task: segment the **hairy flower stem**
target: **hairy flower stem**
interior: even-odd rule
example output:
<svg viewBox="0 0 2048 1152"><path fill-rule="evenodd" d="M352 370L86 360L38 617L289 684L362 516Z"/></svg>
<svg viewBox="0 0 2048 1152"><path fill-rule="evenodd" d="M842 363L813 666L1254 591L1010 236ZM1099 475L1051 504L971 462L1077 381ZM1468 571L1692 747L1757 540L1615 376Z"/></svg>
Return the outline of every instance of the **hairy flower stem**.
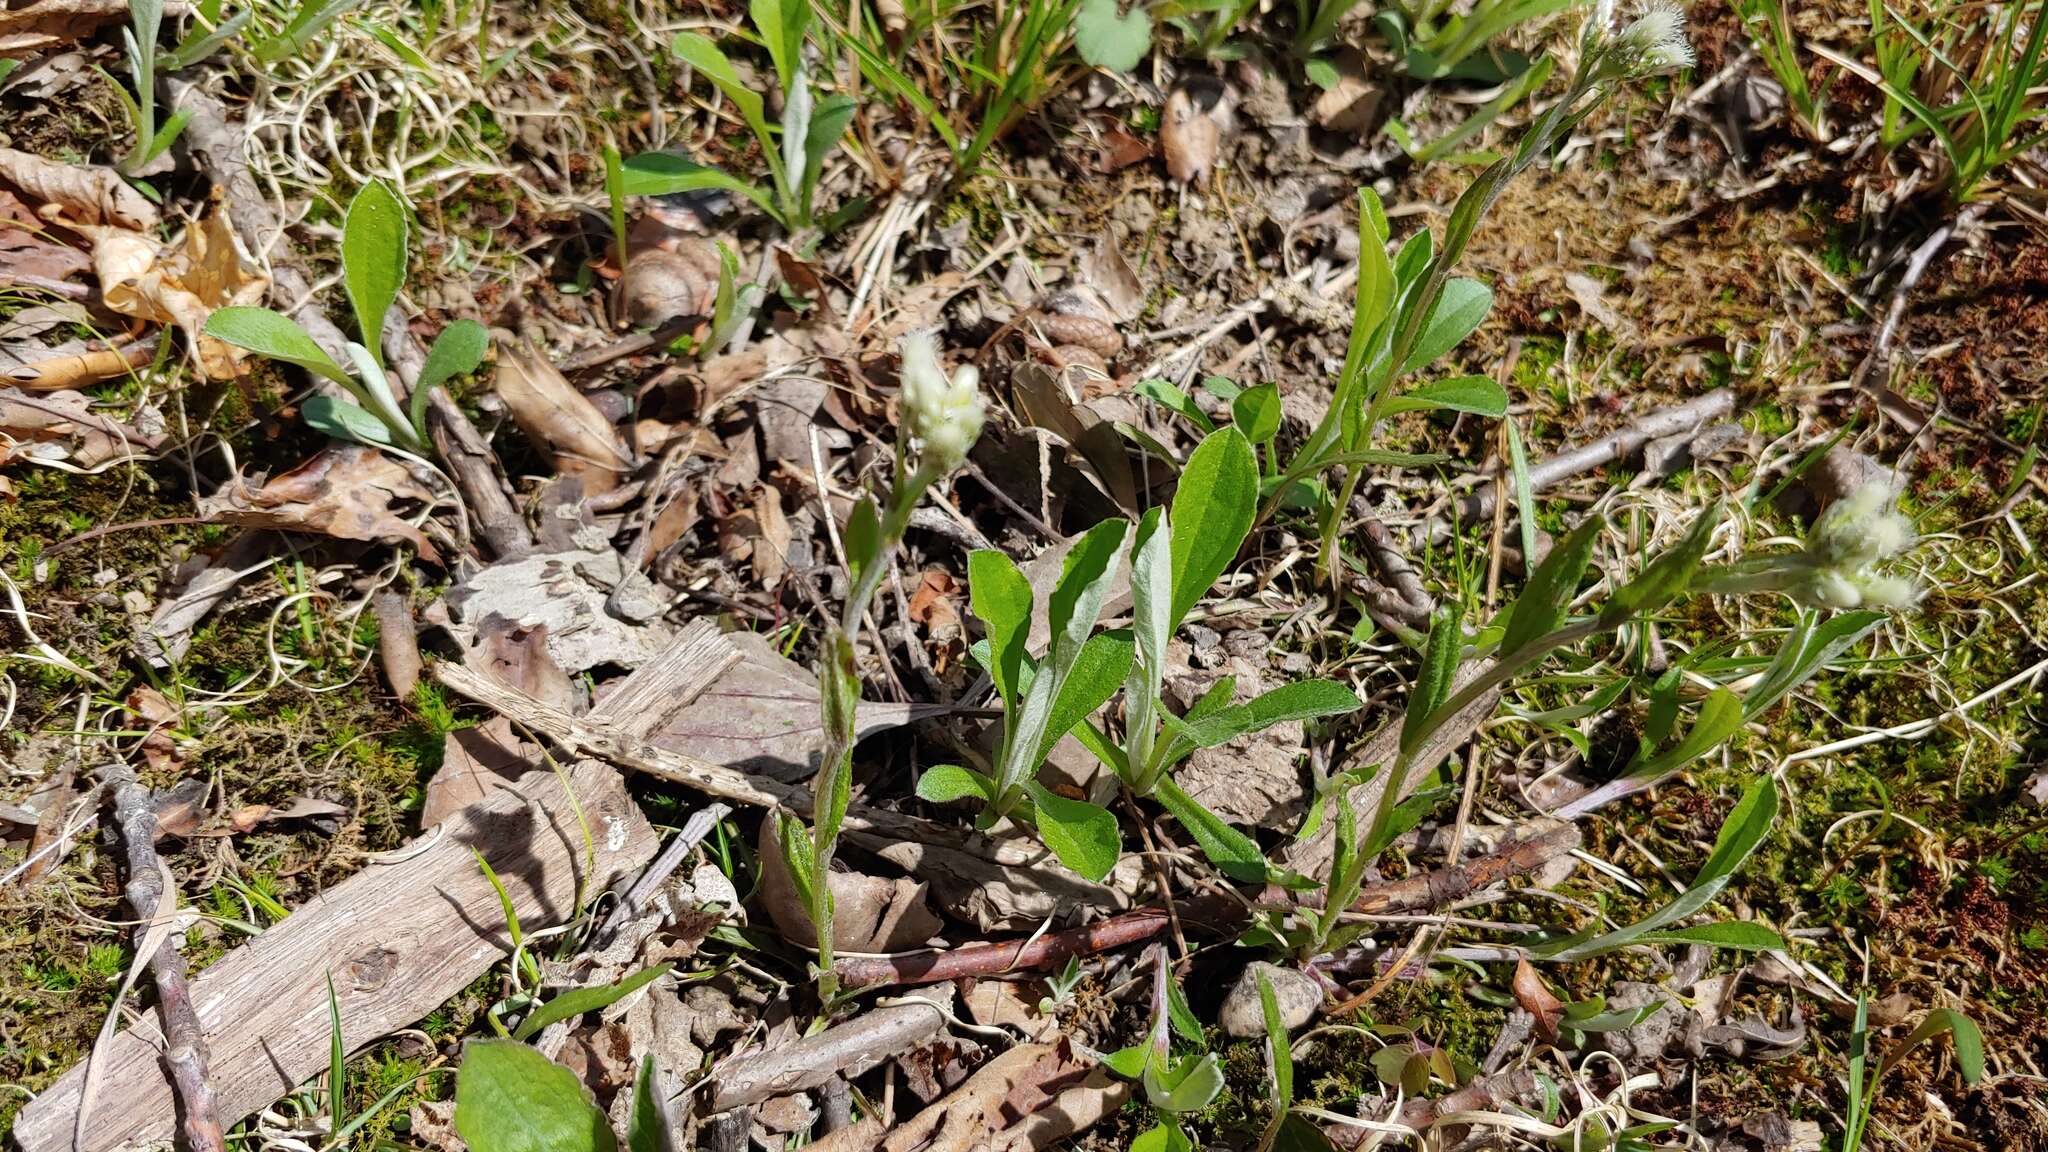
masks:
<svg viewBox="0 0 2048 1152"><path fill-rule="evenodd" d="M833 963L833 913L829 876L839 829L850 800L851 757L856 735L856 709L860 686L855 658L861 624L888 566L887 559L900 543L917 502L937 477L922 466L896 487L881 520L880 546L875 561L864 566L844 600L840 622L828 634L821 666L821 705L825 742L813 788L809 909L816 930L820 996L829 1003L838 989Z"/></svg>

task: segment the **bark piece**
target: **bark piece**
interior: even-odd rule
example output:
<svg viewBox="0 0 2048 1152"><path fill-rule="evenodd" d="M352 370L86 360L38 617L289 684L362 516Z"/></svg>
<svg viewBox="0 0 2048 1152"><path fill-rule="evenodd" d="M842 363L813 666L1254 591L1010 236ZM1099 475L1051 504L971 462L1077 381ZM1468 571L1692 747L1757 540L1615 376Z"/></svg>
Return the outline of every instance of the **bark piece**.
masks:
<svg viewBox="0 0 2048 1152"><path fill-rule="evenodd" d="M572 913L579 882L592 892L645 863L655 852L656 836L627 795L618 773L600 764L580 761L565 773L594 834L587 846L560 776L535 775L530 787L493 794L390 863L376 864L303 905L287 919L223 958L192 981L192 1001L212 1051L211 1069L223 1122L231 1125L283 1096L325 1068L328 1057L328 977L332 973L346 1046L352 1053L424 1016L473 981L511 950L497 895L476 865L473 849L492 862L527 930L563 923ZM161 1071L153 1024L123 1031L100 1058L98 1107L76 1152L109 1152L118 1147L170 1143L176 1122L170 1085ZM70 1152L84 1070L75 1067L19 1113L12 1135L24 1152ZM586 851L595 853L595 870L585 875Z"/></svg>
<svg viewBox="0 0 2048 1152"><path fill-rule="evenodd" d="M669 629L658 621L633 622L609 612L611 594L634 575L615 551L606 550L545 553L494 563L449 590L442 600L447 628L464 646L471 644L483 622L494 614L528 629L545 625L547 648L561 669L573 673L608 664L633 669L658 657L672 639Z"/></svg>

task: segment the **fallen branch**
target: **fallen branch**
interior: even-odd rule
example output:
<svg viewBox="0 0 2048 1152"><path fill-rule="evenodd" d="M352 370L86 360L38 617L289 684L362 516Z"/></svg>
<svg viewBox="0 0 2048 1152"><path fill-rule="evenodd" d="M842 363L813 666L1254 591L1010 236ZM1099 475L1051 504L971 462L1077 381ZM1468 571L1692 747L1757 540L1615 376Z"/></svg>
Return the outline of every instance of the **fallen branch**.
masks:
<svg viewBox="0 0 2048 1152"><path fill-rule="evenodd" d="M187 1152L219 1152L223 1147L223 1129L215 1093L208 1074L209 1050L191 998L185 962L179 949L183 933L170 930L148 962L157 995L165 1042L161 1060L172 1082ZM149 790L140 784L126 765L116 764L100 771L101 782L111 791L113 830L124 852L129 874L123 893L137 921L147 926L164 910L167 872L155 848L157 817Z"/></svg>
<svg viewBox="0 0 2048 1152"><path fill-rule="evenodd" d="M422 662L419 649L417 632L405 594L396 588L386 587L372 595L371 608L378 623L380 657L389 687L395 696L403 700L411 698L418 683Z"/></svg>
<svg viewBox="0 0 2048 1152"><path fill-rule="evenodd" d="M854 1066L869 1066L927 1043L939 1035L949 1020L950 1004L931 999L910 999L872 1010L795 1042L756 1055L720 1061L710 1110L724 1112L766 1101L770 1098L820 1088Z"/></svg>
<svg viewBox="0 0 2048 1152"><path fill-rule="evenodd" d="M1655 411L1606 436L1530 464L1529 478L1532 491L1539 492L1603 465L1633 457L1653 441L1690 432L1731 415L1736 397L1730 388L1711 391L1679 405ZM1489 484L1460 498L1458 515L1468 522L1491 516L1497 485Z"/></svg>
<svg viewBox="0 0 2048 1152"><path fill-rule="evenodd" d="M1068 960L1140 943L1170 931L1173 920L1164 907L1147 907L1075 928L1009 941L983 942L950 949L845 959L834 966L848 988L925 983L1056 967ZM1352 906L1353 911L1372 914L1431 911L1443 907L1508 878L1536 870L1579 847L1581 834L1576 826L1540 820L1527 834L1511 838L1494 851L1456 865L1365 888ZM1227 936L1248 919L1253 907L1230 896L1213 895L1180 902L1177 909L1183 924Z"/></svg>

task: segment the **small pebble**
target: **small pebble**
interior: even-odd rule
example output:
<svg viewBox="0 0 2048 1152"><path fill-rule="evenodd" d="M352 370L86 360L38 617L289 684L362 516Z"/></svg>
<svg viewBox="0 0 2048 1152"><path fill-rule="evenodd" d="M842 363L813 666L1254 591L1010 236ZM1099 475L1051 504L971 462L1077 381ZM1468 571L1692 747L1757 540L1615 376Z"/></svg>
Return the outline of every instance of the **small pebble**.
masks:
<svg viewBox="0 0 2048 1152"><path fill-rule="evenodd" d="M1322 1002L1322 991L1314 979L1299 970L1258 961L1247 966L1224 1000L1219 1013L1219 1026L1230 1036L1242 1039L1265 1035L1264 1015L1257 976L1263 972L1273 987L1276 1003L1282 1023L1290 1031L1306 1024L1315 1016Z"/></svg>

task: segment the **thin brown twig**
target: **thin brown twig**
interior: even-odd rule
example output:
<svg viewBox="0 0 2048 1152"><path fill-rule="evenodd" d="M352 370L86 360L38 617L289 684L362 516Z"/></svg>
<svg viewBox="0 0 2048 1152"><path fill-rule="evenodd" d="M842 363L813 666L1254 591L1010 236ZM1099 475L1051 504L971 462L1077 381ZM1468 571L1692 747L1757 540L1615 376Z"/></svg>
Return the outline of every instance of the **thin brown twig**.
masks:
<svg viewBox="0 0 2048 1152"><path fill-rule="evenodd" d="M156 989L166 1046L161 1058L172 1081L181 1114L181 1127L187 1152L221 1152L224 1146L223 1129L214 1090L208 1077L208 1048L191 998L177 931L168 933L148 963ZM113 830L124 851L128 872L124 894L134 916L145 924L155 920L166 904L166 871L154 846L157 818L149 790L140 784L129 767L117 764L101 770L100 779L112 792Z"/></svg>

